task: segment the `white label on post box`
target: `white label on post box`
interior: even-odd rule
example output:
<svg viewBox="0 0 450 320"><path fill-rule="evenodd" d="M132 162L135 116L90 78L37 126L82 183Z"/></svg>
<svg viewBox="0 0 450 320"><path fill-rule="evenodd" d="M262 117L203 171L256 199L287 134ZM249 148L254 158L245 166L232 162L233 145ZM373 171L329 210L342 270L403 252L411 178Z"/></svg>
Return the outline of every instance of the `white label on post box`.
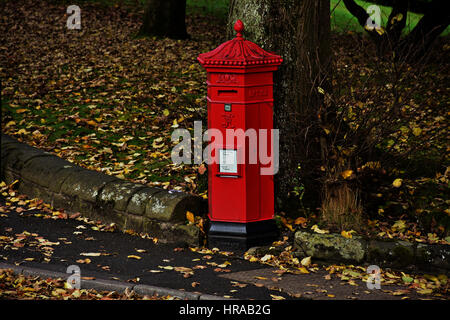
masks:
<svg viewBox="0 0 450 320"><path fill-rule="evenodd" d="M232 173L236 174L238 173L237 166L237 150L229 149L223 149L219 150L219 169L220 173Z"/></svg>

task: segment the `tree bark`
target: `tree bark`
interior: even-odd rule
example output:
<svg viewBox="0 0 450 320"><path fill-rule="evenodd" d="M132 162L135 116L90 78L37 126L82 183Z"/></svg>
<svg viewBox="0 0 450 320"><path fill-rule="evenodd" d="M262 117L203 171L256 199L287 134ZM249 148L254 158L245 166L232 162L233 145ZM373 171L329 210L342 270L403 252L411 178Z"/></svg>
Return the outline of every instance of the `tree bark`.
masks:
<svg viewBox="0 0 450 320"><path fill-rule="evenodd" d="M318 86L326 91L329 87L326 80L330 70L330 0L231 0L228 27L229 39L234 35L233 26L237 19L241 19L245 26L244 37L268 51L281 55L284 60L283 64L274 76L274 126L280 130L280 167L275 179L275 193L277 210L288 210L292 203L294 186L305 186L305 201L317 206L320 194L314 174L321 161L320 143L321 139L320 119L323 108L323 95L318 92Z"/></svg>
<svg viewBox="0 0 450 320"><path fill-rule="evenodd" d="M185 18L186 16L186 0L148 0L144 16L143 23L139 32L139 35L144 36L166 37L174 39L184 39L189 38L186 28Z"/></svg>

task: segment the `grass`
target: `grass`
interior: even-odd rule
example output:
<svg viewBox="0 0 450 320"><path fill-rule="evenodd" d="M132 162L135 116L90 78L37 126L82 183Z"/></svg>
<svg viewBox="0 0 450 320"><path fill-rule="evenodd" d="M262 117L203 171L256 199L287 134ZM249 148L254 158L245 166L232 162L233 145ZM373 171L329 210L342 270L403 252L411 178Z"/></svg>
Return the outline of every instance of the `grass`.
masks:
<svg viewBox="0 0 450 320"><path fill-rule="evenodd" d="M331 28L332 30L340 33L349 31L361 33L366 31L359 25L357 20L346 8L342 0L331 0ZM403 31L404 35L408 33L415 27L422 17L424 15L418 13L408 12L407 21L406 25ZM385 6L377 5L380 9L381 13L381 22L382 26L385 26L390 13L393 8ZM356 3L366 9L371 5L374 4L366 1L356 0ZM449 35L450 31L450 27L447 28L441 35Z"/></svg>

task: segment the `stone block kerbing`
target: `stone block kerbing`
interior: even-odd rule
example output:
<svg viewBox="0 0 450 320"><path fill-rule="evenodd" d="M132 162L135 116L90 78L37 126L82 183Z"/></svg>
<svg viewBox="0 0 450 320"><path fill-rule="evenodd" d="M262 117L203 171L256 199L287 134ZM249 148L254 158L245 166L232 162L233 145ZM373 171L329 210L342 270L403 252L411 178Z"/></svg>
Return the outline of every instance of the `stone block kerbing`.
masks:
<svg viewBox="0 0 450 320"><path fill-rule="evenodd" d="M121 180L114 180L106 184L101 191L98 200L105 203L112 203L112 208L119 211L124 211L127 209L128 203L131 197L138 191L145 188L145 186L138 184Z"/></svg>
<svg viewBox="0 0 450 320"><path fill-rule="evenodd" d="M46 157L51 155L38 149L23 144L17 143L5 144L4 148L2 144L2 173L4 173L7 168L16 172L19 173L22 169L25 163L29 160L35 157Z"/></svg>
<svg viewBox="0 0 450 320"><path fill-rule="evenodd" d="M306 256L311 256L320 260L354 262L359 262L363 261L365 254L365 241L358 237L354 237L351 239L345 238L340 235L334 234L321 234L298 231L295 235L295 244L297 247L300 254L304 254Z"/></svg>
<svg viewBox="0 0 450 320"><path fill-rule="evenodd" d="M377 240L371 240L368 246L366 255L366 259L374 263L383 265L388 264L394 267L399 267L413 265L415 260L414 255L414 249L415 251L414 244L406 241L398 240L387 240L383 241Z"/></svg>
<svg viewBox="0 0 450 320"><path fill-rule="evenodd" d="M163 191L153 194L146 206L145 215L149 218L164 221L185 221L186 217L186 212L189 208L193 209L197 212L201 210L200 205L193 196L173 190L168 191Z"/></svg>
<svg viewBox="0 0 450 320"><path fill-rule="evenodd" d="M432 245L434 246L418 243L416 250L416 263L422 264L426 264L435 266L440 269L450 270L450 246L446 245Z"/></svg>
<svg viewBox="0 0 450 320"><path fill-rule="evenodd" d="M25 163L20 173L21 175L26 177L30 181L45 187L50 188L55 191L59 193L62 182L66 179L61 177L61 174L69 175L70 171L66 169L71 169L75 171L79 171L83 170L79 167L78 168L73 165L69 165L68 162L60 158L52 156L48 156L44 157L36 157L31 159Z"/></svg>
<svg viewBox="0 0 450 320"><path fill-rule="evenodd" d="M127 208L126 210L132 214L137 215L143 215L145 214L146 206L148 199L152 198L154 194L159 192L162 190L158 188L146 187L143 189L141 189L135 192L131 197L128 203Z"/></svg>
<svg viewBox="0 0 450 320"><path fill-rule="evenodd" d="M99 172L87 170L82 170L84 171L74 172L68 175L64 182L62 183L60 193L62 193L70 196L77 197L82 200L91 202L92 203L96 203L99 195L103 187L108 183L114 181L121 181L118 178L111 176L106 175Z"/></svg>
<svg viewBox="0 0 450 320"><path fill-rule="evenodd" d="M107 223L115 223L120 230L131 229L137 232L146 232L164 242L174 242L192 245L199 245L201 240L200 230L195 225L186 225L186 210L199 215L204 215L207 208L205 201L201 198L181 192L150 187L126 181L98 172L85 169L48 153L19 142L9 136L1 134L1 177L7 184L19 179L18 190L32 198L38 197L51 204L56 208L62 208L69 212L78 212L87 217Z"/></svg>
<svg viewBox="0 0 450 320"><path fill-rule="evenodd" d="M294 246L298 256L310 256L314 259L325 262L352 262L374 264L384 267L400 268L409 267L426 271L432 270L450 272L450 245L414 243L402 240L388 239L365 239L361 237L354 236L350 239L345 238L339 234L321 234L304 231L298 231L295 233Z"/></svg>

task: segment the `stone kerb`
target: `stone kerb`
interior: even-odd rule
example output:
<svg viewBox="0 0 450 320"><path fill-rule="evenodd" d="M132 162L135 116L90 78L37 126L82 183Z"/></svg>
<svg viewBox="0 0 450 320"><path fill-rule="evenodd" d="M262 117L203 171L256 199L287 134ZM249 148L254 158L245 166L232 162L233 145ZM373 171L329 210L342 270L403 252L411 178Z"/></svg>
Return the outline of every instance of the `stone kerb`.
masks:
<svg viewBox="0 0 450 320"><path fill-rule="evenodd" d="M294 246L298 256L303 257L310 256L317 261L330 262L368 264L374 264L384 268L388 267L395 268L406 268L410 267L415 269L427 271L439 271L450 272L450 246L443 244L429 244L390 239L368 239L357 236L350 238L345 238L339 234L321 234L300 230L295 233L294 240Z"/></svg>
<svg viewBox="0 0 450 320"><path fill-rule="evenodd" d="M19 179L17 185L18 191L32 198L39 198L50 203L56 208L62 208L69 212L79 212L88 217L100 220L105 223L115 223L121 230L132 229L137 232L146 232L164 241L185 243L196 245L200 243L200 231L195 225L186 225L186 210L200 215L204 213L206 207L203 199L186 193L151 187L123 180L98 172L89 170L73 164L49 153L24 144L2 133L1 140L1 177L7 184Z"/></svg>

